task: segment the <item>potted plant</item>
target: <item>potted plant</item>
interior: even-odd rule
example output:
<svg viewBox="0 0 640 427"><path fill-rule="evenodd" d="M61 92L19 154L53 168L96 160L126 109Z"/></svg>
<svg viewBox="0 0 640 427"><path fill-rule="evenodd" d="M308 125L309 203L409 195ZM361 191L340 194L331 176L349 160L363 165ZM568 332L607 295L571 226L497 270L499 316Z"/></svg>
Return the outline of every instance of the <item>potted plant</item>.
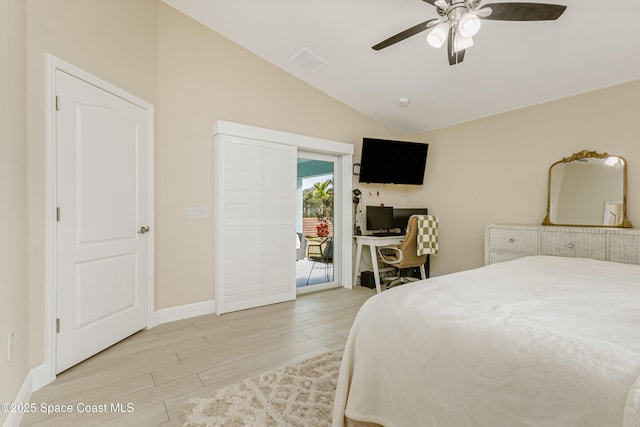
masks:
<svg viewBox="0 0 640 427"><path fill-rule="evenodd" d="M327 222L327 218L320 218L320 222L316 225L317 235L319 237L326 237L330 234L329 227L329 226Z"/></svg>

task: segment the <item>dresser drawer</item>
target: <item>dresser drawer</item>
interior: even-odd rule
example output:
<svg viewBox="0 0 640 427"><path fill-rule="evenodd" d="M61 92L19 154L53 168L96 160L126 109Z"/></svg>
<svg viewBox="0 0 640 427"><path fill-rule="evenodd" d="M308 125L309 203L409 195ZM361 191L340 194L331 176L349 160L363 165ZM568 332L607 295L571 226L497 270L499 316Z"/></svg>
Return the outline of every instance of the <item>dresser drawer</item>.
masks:
<svg viewBox="0 0 640 427"><path fill-rule="evenodd" d="M539 249L539 235L538 230L533 230L511 229L505 228L499 229L495 228L490 230L489 235L489 249L492 250L515 252L527 254L537 254Z"/></svg>
<svg viewBox="0 0 640 427"><path fill-rule="evenodd" d="M640 264L640 236L634 235L629 235L611 234L609 238L609 259L610 261L627 263Z"/></svg>
<svg viewBox="0 0 640 427"><path fill-rule="evenodd" d="M606 235L602 233L600 234L594 234L583 232L553 232L541 231L541 254L546 255L589 258L601 260L606 260Z"/></svg>
<svg viewBox="0 0 640 427"><path fill-rule="evenodd" d="M486 259L486 264L491 264L514 260L531 255L524 253L506 252L500 251L489 251L489 256L487 261Z"/></svg>
<svg viewBox="0 0 640 427"><path fill-rule="evenodd" d="M494 224L485 226L485 264L500 262L536 254L556 256L589 258L608 261L635 264L640 264L640 230L597 227L541 226L505 224L499 225Z"/></svg>

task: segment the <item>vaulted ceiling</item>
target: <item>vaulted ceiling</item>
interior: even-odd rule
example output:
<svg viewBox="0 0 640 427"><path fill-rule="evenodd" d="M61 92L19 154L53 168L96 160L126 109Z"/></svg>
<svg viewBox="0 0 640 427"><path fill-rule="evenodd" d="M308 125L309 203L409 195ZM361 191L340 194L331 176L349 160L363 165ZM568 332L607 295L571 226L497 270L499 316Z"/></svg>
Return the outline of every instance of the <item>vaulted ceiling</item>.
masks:
<svg viewBox="0 0 640 427"><path fill-rule="evenodd" d="M558 20L539 22L484 21L462 63L450 67L445 48L435 49L426 43L426 31L379 51L371 50L373 45L405 29L432 18L438 18L435 7L422 0L162 0L166 3L314 87L403 135L413 135L630 81L640 79L640 3L636 0L617 0L610 2L591 0L559 0L552 3L567 5L567 9Z"/></svg>

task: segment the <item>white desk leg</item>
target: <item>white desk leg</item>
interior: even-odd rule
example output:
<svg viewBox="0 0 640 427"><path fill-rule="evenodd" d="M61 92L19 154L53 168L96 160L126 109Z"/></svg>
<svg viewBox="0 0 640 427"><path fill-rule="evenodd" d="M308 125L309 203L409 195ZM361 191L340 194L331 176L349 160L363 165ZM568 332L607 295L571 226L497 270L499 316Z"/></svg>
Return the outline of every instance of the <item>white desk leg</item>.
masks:
<svg viewBox="0 0 640 427"><path fill-rule="evenodd" d="M358 277L361 258L362 252L362 244L358 241L357 245L355 257L355 264L353 274L352 288L356 286L357 284L357 277Z"/></svg>
<svg viewBox="0 0 640 427"><path fill-rule="evenodd" d="M376 286L377 293L381 293L381 287L378 267L376 250L376 246L374 244L370 244L372 245L369 245L371 255L371 259L373 268L374 279Z"/></svg>

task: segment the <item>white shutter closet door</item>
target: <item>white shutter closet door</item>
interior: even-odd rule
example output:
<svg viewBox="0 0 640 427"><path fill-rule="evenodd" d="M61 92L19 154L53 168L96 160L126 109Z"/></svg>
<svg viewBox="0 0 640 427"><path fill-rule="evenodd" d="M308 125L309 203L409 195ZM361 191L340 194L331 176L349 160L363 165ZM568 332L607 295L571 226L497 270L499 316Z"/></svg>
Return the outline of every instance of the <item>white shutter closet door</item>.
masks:
<svg viewBox="0 0 640 427"><path fill-rule="evenodd" d="M223 135L216 140L216 153L218 160L217 206L216 210L218 223L216 241L216 304L218 314L295 299L295 284L296 146Z"/></svg>

